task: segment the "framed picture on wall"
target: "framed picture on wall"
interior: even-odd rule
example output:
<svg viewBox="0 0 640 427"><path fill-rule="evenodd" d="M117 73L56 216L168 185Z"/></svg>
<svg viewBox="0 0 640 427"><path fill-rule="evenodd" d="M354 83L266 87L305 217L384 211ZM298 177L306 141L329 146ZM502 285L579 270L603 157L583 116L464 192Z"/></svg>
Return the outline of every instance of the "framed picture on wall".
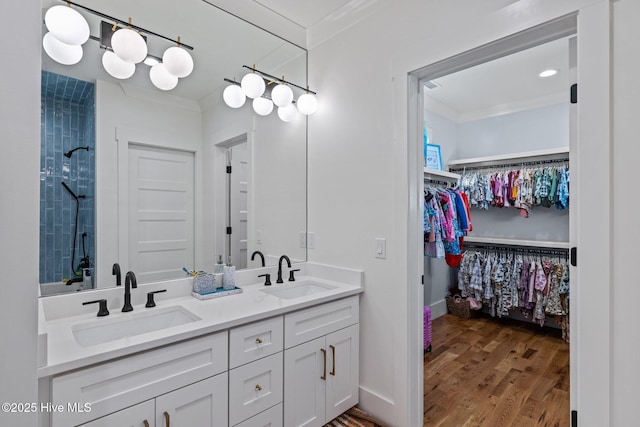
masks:
<svg viewBox="0 0 640 427"><path fill-rule="evenodd" d="M441 150L439 145L429 144L425 144L425 167L432 169L438 170L442 170L442 161Z"/></svg>

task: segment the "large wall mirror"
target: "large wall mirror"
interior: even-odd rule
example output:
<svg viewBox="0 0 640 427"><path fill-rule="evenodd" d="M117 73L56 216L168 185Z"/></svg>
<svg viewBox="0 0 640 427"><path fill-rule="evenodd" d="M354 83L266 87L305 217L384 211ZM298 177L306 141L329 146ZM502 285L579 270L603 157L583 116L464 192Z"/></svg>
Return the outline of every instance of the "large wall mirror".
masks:
<svg viewBox="0 0 640 427"><path fill-rule="evenodd" d="M240 108L229 108L223 101L223 90L230 84L223 79L240 80L248 71L244 64L303 87L307 84L307 51L201 0L170 1L166 0L76 0L69 7L79 12L89 24L91 38L82 45L82 59L73 65L61 65L42 49L40 277L41 296L115 286L112 267L117 261L123 272L134 271L140 283L185 277L183 269L212 271L220 256L225 264L229 259L239 269L273 265L285 253L293 261L306 261L306 117L298 114L291 122L283 122L275 111L263 117L255 113L250 99ZM153 66L138 62L131 78L116 79L104 69L106 34L114 29L110 16L157 34L144 33L149 57L162 59L165 50L177 44L160 36L192 46L193 71L170 90L158 89L149 78ZM68 4L57 0L43 0L43 18L50 7ZM49 31L43 21L43 37ZM303 92L293 87L295 97ZM88 12L82 6L99 13Z"/></svg>

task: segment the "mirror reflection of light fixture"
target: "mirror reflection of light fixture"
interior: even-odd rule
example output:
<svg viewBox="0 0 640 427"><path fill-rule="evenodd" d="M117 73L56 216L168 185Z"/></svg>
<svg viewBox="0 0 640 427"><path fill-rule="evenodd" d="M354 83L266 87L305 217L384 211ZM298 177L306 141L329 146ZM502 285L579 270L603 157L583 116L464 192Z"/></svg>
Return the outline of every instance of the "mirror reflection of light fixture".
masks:
<svg viewBox="0 0 640 427"><path fill-rule="evenodd" d="M281 107L285 107L292 103L294 97L293 92L289 86L285 84L281 83L272 89L271 96L273 102L276 106Z"/></svg>
<svg viewBox="0 0 640 427"><path fill-rule="evenodd" d="M241 87L243 92L247 97L256 99L260 97L264 94L266 87L264 80L262 77L255 73L255 69L254 71L247 74L242 78L241 83Z"/></svg>
<svg viewBox="0 0 640 427"><path fill-rule="evenodd" d="M135 64L126 62L121 59L118 55L111 51L106 50L102 57L102 63L105 70L113 77L119 79L127 79L133 75L136 69Z"/></svg>
<svg viewBox="0 0 640 427"><path fill-rule="evenodd" d="M318 106L315 92L311 91L308 86L305 88L284 80L284 76L280 79L255 68L242 65L251 71L243 77L239 89L237 81L226 78L223 80L231 84L223 91L223 100L230 108L239 108L244 105L245 97L254 98L253 108L256 113L263 116L270 114L275 104L278 108L278 117L285 122L289 122L295 119L298 111L307 116L315 113ZM279 82L271 91L269 95L263 95L267 84ZM304 91L298 98L297 102L293 102L294 95L291 87Z"/></svg>
<svg viewBox="0 0 640 427"><path fill-rule="evenodd" d="M82 45L88 40L90 33L88 24L84 17L78 12L69 6L58 5L48 9L45 15L45 24L50 33L58 40L63 43L69 45Z"/></svg>
<svg viewBox="0 0 640 427"><path fill-rule="evenodd" d="M271 113L274 107L274 105L272 101L263 97L259 97L254 99L252 104L254 110L258 115L265 116Z"/></svg>
<svg viewBox="0 0 640 427"><path fill-rule="evenodd" d="M169 47L163 54L162 60L165 65L166 70L173 75L179 78L184 78L191 74L194 66L193 59L189 53L179 45L180 41L180 37L178 37L178 46Z"/></svg>
<svg viewBox="0 0 640 427"><path fill-rule="evenodd" d="M55 61L64 65L72 65L77 63L83 58L83 49L81 45L89 39L100 42L100 47L106 50L102 57L103 68L113 77L119 79L127 79L135 73L136 64L142 62L151 67L150 78L153 84L161 90L170 90L176 87L179 77L187 77L193 69L193 60L187 50L193 50L193 47L162 35L131 24L131 18L125 21L119 19L70 1L63 0L67 5L52 6L45 14L45 23L49 32L43 36L43 49ZM146 40L141 33L163 39L177 45L169 48L164 53L166 64L159 63L160 58L149 54ZM91 36L89 26L85 18L71 6L76 7L112 22L101 21L100 37ZM125 28L117 28L120 23Z"/></svg>
<svg viewBox="0 0 640 427"><path fill-rule="evenodd" d="M224 89L223 94L223 99L226 105L232 108L239 108L243 106L246 100L246 97L243 92L240 86L236 83L232 83Z"/></svg>
<svg viewBox="0 0 640 427"><path fill-rule="evenodd" d="M152 66L149 72L150 79L152 82L158 89L166 91L171 90L176 87L178 82L178 78L167 71L165 66L162 62Z"/></svg>
<svg viewBox="0 0 640 427"><path fill-rule="evenodd" d="M51 32L47 32L43 38L43 47L48 56L58 63L65 65L73 65L77 63L82 59L83 53L83 49L81 45L72 45L66 44L57 39Z"/></svg>
<svg viewBox="0 0 640 427"><path fill-rule="evenodd" d="M123 61L135 64L142 62L147 57L148 51L147 44L141 35L137 32L129 28L122 28L115 31L111 38L111 45L114 51Z"/></svg>
<svg viewBox="0 0 640 427"><path fill-rule="evenodd" d="M285 122L290 122L294 120L297 114L297 110L294 104L291 103L284 107L279 107L277 113L280 119Z"/></svg>

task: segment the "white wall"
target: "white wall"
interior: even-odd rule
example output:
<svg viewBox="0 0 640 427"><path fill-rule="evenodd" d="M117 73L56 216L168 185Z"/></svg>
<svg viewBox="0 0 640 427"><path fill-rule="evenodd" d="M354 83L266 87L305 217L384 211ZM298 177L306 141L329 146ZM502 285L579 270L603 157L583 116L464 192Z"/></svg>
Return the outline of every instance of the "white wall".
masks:
<svg viewBox="0 0 640 427"><path fill-rule="evenodd" d="M116 262L120 263L123 274L129 269L127 261L119 249L119 223L118 212L127 199L118 194L118 172L124 165L120 164L126 157L128 138L134 142L153 145L159 147L195 152L195 194L202 194L202 127L201 112L197 103L166 94L157 94L105 81L96 81L96 248L96 274L98 287L112 287L115 283L111 271L112 264ZM196 266L202 257L201 242L201 198L195 198L196 249ZM116 143L116 134L121 139Z"/></svg>
<svg viewBox="0 0 640 427"><path fill-rule="evenodd" d="M613 3L614 42L613 49L613 146L612 154L613 188L612 231L613 235L612 250L612 324L611 336L612 371L611 400L612 426L629 426L638 424L637 396L640 385L640 368L636 357L640 352L640 340L636 324L637 302L640 298L638 261L634 247L640 236L640 228L636 226L640 205L636 189L636 181L633 177L640 158L640 146L638 142L638 122L640 91L640 83L635 72L640 66L640 28L638 21L640 14L640 2L633 0L621 0Z"/></svg>
<svg viewBox="0 0 640 427"><path fill-rule="evenodd" d="M361 306L361 406L394 425L405 426L415 422L419 414L408 413L409 399L415 399L408 387L408 328L409 286L419 286L419 278L407 278L408 157L407 146L407 73L411 71L515 32L566 14L593 1L546 2L542 1L510 2L499 1L481 2L466 0L441 2L405 1L380 1L366 18L310 50L310 83L319 89L321 108L309 121L309 230L317 232L317 249L308 251L311 261L365 269L365 290ZM387 260L375 259L373 249L374 237L387 237Z"/></svg>
<svg viewBox="0 0 640 427"><path fill-rule="evenodd" d="M3 154L0 158L0 180L3 184L0 191L0 268L3 272L0 281L0 340L2 347L0 354L0 401L13 403L28 402L37 402L36 357L38 267L39 247L38 242L39 202L40 79L41 13L39 2L12 2L4 5L4 14L13 18L0 27L0 36L2 51L13 59L0 66L0 129ZM36 413L7 413L0 411L0 425L7 426L37 425Z"/></svg>

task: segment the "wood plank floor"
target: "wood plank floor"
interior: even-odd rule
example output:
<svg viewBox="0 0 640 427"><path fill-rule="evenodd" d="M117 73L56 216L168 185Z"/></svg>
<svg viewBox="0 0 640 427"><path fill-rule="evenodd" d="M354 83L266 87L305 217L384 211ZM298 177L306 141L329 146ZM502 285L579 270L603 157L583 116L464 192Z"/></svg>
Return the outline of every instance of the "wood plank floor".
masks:
<svg viewBox="0 0 640 427"><path fill-rule="evenodd" d="M559 331L522 322L484 317L466 320L448 314L432 321L433 341L432 351L424 356L424 426L461 427L494 427L507 426L522 427L533 426L566 427L570 425L569 376L569 345L561 339Z"/></svg>

